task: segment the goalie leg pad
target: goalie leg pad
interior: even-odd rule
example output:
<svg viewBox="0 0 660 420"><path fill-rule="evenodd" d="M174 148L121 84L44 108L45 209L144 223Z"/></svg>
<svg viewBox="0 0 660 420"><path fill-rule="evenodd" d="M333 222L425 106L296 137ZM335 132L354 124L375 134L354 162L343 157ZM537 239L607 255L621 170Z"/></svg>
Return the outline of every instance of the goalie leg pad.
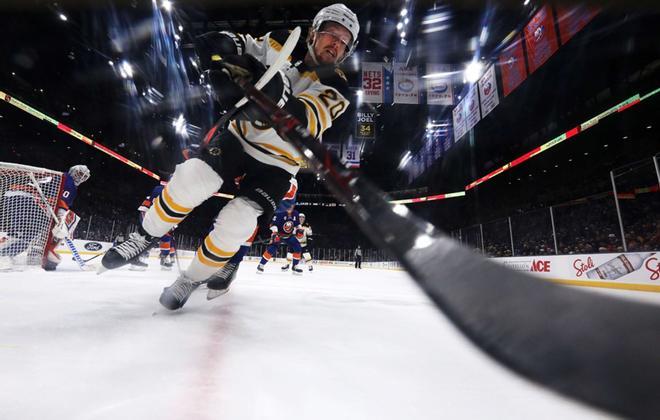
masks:
<svg viewBox="0 0 660 420"><path fill-rule="evenodd" d="M147 212L143 221L142 226L149 235L156 237L161 237L171 230L173 226L179 223L196 207L210 197L222 186L222 178L206 163L200 159L194 158L177 165L174 175L159 197L154 202L152 206Z"/></svg>
<svg viewBox="0 0 660 420"><path fill-rule="evenodd" d="M226 264L231 259L241 246L252 234L257 224L257 219L263 212L260 206L245 197L239 197L231 201L221 210L216 219L214 227L197 251L193 260L185 275L194 281L206 280Z"/></svg>

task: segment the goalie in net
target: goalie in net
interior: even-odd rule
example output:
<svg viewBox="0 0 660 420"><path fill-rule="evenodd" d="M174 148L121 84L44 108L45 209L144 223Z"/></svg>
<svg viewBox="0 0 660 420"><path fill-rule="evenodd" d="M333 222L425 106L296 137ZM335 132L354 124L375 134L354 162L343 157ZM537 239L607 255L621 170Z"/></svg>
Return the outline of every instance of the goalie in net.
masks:
<svg viewBox="0 0 660 420"><path fill-rule="evenodd" d="M76 197L78 186L90 178L90 170L84 165L74 165L67 173L63 173L46 169L8 163L0 163L0 269L9 270L15 267L36 266L40 265L47 271L54 270L61 260L55 249L64 238L71 236L80 218L69 209Z"/></svg>

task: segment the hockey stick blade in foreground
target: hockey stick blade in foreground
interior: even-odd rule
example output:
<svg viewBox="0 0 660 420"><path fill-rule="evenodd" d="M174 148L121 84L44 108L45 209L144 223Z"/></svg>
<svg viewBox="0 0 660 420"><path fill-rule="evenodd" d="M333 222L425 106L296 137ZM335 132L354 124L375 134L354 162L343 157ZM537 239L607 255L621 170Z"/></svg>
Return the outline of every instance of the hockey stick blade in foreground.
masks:
<svg viewBox="0 0 660 420"><path fill-rule="evenodd" d="M246 95L268 117L281 137L296 146L307 159L311 168L324 179L327 186L345 206L348 213L375 244L392 252L411 276L446 315L482 350L520 374L569 397L618 414L638 418L659 418L660 412L660 307L621 300L553 284L506 268L471 252L440 233L430 224L411 214L405 206L389 204L385 194L354 170L348 170L290 114L279 108L265 95L248 84L244 84Z"/></svg>

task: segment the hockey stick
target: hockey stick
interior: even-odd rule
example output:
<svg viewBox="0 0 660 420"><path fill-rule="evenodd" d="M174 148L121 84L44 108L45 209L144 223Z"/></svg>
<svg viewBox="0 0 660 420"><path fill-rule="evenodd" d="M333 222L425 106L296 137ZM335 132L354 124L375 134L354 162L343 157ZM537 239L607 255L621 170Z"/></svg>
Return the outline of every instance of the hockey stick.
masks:
<svg viewBox="0 0 660 420"><path fill-rule="evenodd" d="M40 196L51 216L56 224L60 222L59 218L58 218L50 204L46 198L33 173L30 172L28 175L34 184L35 189L37 190ZM64 239L67 246L72 253L74 259L78 265L80 269L85 270L85 264L80 257L80 256L72 241L66 236Z"/></svg>
<svg viewBox="0 0 660 420"><path fill-rule="evenodd" d="M435 227L412 214L405 206L389 204L386 195L356 171L347 169L290 114L279 108L268 98L248 84L244 84L247 96L268 117L281 137L296 146L307 159L310 167L323 178L327 186L345 206L348 213L374 243L394 254L410 275L434 302L437 307L454 322L459 329L487 354L522 375L569 397L618 414L635 418L657 418L660 412L660 358L656 350L660 347L660 307L625 301L561 286L508 269L473 253L437 231Z"/></svg>
<svg viewBox="0 0 660 420"><path fill-rule="evenodd" d="M67 246L70 250L72 253L74 261L78 264L81 269L85 269L85 261L83 261L73 242L67 237L65 237L64 240Z"/></svg>
<svg viewBox="0 0 660 420"><path fill-rule="evenodd" d="M301 31L300 27L296 27L292 31L280 50L279 54L275 60L254 85L255 89L261 89L288 63L289 58L296 46L300 37ZM219 128L224 126L230 119L234 117L240 108L248 102L248 97L243 97L214 124L212 128L208 131L201 144L207 144Z"/></svg>

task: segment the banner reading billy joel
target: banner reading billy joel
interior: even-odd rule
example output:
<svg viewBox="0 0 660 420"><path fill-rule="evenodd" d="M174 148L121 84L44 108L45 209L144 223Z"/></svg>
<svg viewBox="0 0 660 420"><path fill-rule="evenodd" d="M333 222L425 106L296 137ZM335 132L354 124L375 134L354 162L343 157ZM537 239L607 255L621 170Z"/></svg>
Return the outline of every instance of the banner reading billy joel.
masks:
<svg viewBox="0 0 660 420"><path fill-rule="evenodd" d="M494 66L492 64L486 71L478 83L482 118L485 118L499 103L499 98Z"/></svg>
<svg viewBox="0 0 660 420"><path fill-rule="evenodd" d="M467 131L466 120L465 108L464 106L465 100L463 100L454 107L453 112L453 120L454 138L454 142L458 141L464 136Z"/></svg>
<svg viewBox="0 0 660 420"><path fill-rule="evenodd" d="M565 44L577 33L593 19L599 12L598 8L579 5L569 8L562 6L557 6L557 13L561 43Z"/></svg>
<svg viewBox="0 0 660 420"><path fill-rule="evenodd" d="M469 92L464 101L465 105L466 125L467 125L466 129L469 131L480 121L481 117L479 103L478 93L478 89L476 85L471 85L469 91Z"/></svg>
<svg viewBox="0 0 660 420"><path fill-rule="evenodd" d="M558 45L551 6L545 5L538 11L524 29L525 39L529 61L530 73L532 73L544 64L558 49Z"/></svg>
<svg viewBox="0 0 660 420"><path fill-rule="evenodd" d="M394 81L394 103L411 104L419 104L419 86L417 67L405 67L405 63L393 63Z"/></svg>
<svg viewBox="0 0 660 420"><path fill-rule="evenodd" d="M454 104L452 82L450 76L442 76L440 75L450 73L451 68L450 66L438 64L426 64L426 71L427 75L435 75L435 77L423 79L426 81L427 97L427 105L441 105L450 106Z"/></svg>
<svg viewBox="0 0 660 420"><path fill-rule="evenodd" d="M356 132L355 137L359 138L374 139L375 137L375 112L362 112L360 111L356 113Z"/></svg>
<svg viewBox="0 0 660 420"><path fill-rule="evenodd" d="M366 103L383 103L384 70L383 63L363 62L362 65L362 101Z"/></svg>
<svg viewBox="0 0 660 420"><path fill-rule="evenodd" d="M509 46L508 45L499 57L498 62L502 78L503 92L505 97L515 90L527 77L527 72L521 37L517 36Z"/></svg>

